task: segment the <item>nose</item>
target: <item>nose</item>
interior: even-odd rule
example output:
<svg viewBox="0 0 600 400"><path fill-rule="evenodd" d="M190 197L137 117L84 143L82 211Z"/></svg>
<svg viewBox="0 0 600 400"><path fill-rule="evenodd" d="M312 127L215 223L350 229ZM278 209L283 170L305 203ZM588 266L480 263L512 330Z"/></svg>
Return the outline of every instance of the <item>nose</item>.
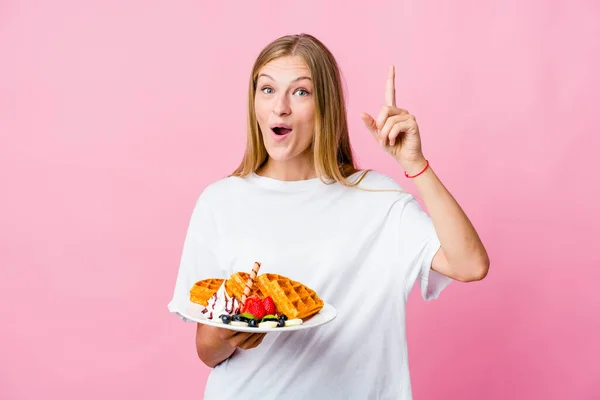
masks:
<svg viewBox="0 0 600 400"><path fill-rule="evenodd" d="M273 113L279 116L283 116L288 115L291 113L291 108L289 102L289 100L285 94L282 95L277 97L273 108Z"/></svg>

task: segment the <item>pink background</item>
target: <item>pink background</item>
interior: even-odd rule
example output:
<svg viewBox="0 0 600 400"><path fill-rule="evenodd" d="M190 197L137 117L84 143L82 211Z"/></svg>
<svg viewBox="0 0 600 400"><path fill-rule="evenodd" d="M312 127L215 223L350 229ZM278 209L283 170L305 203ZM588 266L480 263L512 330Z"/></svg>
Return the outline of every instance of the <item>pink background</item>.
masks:
<svg viewBox="0 0 600 400"><path fill-rule="evenodd" d="M309 32L324 40L338 58L348 85L351 138L362 165L394 176L412 192L414 188L393 161L380 150L358 118L361 111L376 113L384 100L385 76L389 63L396 63L398 104L415 114L420 124L427 158L475 223L492 257L491 271L485 282L451 285L437 302L424 303L414 291L409 308L409 345L415 399L600 399L599 280L598 131L600 124L600 6L593 1L457 2L380 1L351 6L348 1L255 1L238 2L164 1L74 1L32 2L4 0L0 5L0 399L128 399L200 398L208 371L194 355L194 325L186 325L167 312L186 228L195 199L205 185L234 170L244 147L246 83L254 56L271 40L286 33Z"/></svg>

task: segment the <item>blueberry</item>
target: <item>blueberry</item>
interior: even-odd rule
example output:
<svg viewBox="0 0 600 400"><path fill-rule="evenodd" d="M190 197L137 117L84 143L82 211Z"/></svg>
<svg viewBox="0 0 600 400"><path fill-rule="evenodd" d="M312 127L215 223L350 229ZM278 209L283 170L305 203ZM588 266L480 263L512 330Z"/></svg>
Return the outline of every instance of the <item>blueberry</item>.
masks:
<svg viewBox="0 0 600 400"><path fill-rule="evenodd" d="M258 321L255 319L251 319L248 321L249 327L256 328L258 327Z"/></svg>
<svg viewBox="0 0 600 400"><path fill-rule="evenodd" d="M288 320L288 318L285 314L281 314L279 317L280 322L281 320L286 321Z"/></svg>
<svg viewBox="0 0 600 400"><path fill-rule="evenodd" d="M229 315L225 314L224 314L220 316L221 319L224 324L228 324L230 323L232 319Z"/></svg>
<svg viewBox="0 0 600 400"><path fill-rule="evenodd" d="M238 321L247 322L247 320L246 318L241 316L238 314L232 316L232 321Z"/></svg>
<svg viewBox="0 0 600 400"><path fill-rule="evenodd" d="M278 322L277 327L285 327L285 320L281 319Z"/></svg>

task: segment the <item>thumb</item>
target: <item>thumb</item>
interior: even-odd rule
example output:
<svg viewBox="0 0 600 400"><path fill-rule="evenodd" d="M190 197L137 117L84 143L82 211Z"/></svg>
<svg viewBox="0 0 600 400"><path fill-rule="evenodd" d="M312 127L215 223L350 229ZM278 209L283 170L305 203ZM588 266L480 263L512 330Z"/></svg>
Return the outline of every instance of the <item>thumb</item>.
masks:
<svg viewBox="0 0 600 400"><path fill-rule="evenodd" d="M378 134L378 131L376 122L372 116L367 113L363 112L361 114L361 118L363 121L368 130L377 138Z"/></svg>

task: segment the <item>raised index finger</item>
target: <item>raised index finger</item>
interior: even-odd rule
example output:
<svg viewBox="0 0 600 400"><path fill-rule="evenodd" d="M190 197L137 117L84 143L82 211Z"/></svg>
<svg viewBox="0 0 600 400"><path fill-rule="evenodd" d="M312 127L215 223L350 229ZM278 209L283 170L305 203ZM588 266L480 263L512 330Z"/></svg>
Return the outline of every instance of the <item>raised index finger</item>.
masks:
<svg viewBox="0 0 600 400"><path fill-rule="evenodd" d="M395 68L392 64L389 69L388 74L386 86L385 99L386 105L396 107L396 103L395 82Z"/></svg>

